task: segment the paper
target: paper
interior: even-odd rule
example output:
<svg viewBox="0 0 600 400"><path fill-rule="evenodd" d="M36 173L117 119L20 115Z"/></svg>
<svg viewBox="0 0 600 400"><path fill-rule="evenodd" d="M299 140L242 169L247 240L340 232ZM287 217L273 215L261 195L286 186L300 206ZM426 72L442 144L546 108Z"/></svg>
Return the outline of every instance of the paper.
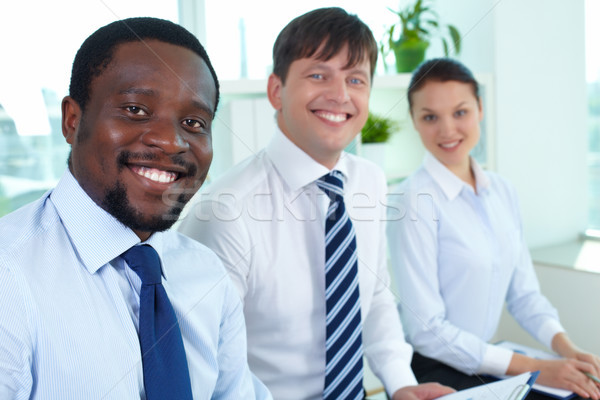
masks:
<svg viewBox="0 0 600 400"><path fill-rule="evenodd" d="M507 348L515 352L537 359L560 359L560 356L509 341L502 341L495 344L501 347ZM557 398L564 399L571 397L575 395L572 391L550 387L535 383L532 388L533 389L545 393Z"/></svg>
<svg viewBox="0 0 600 400"><path fill-rule="evenodd" d="M532 377L532 373L527 372L523 374L494 382L463 390L437 398L440 400L514 400L522 400L528 392L530 387L529 382Z"/></svg>

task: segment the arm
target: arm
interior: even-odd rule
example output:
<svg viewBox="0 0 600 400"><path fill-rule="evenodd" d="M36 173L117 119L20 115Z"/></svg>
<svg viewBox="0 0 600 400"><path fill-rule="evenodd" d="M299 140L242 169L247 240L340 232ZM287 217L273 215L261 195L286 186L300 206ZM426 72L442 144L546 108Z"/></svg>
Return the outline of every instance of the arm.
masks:
<svg viewBox="0 0 600 400"><path fill-rule="evenodd" d="M246 333L241 302L232 284L228 284L221 322L218 354L219 374L213 395L213 400L234 399L251 399L272 400L270 393L263 383L251 373L248 366L246 353Z"/></svg>
<svg viewBox="0 0 600 400"><path fill-rule="evenodd" d="M3 340L0 340L0 399L29 399L33 385L32 368L32 360L33 356L30 332L28 321L29 314L26 309L20 288L16 278L10 270L4 267L0 255L0 336Z"/></svg>
<svg viewBox="0 0 600 400"><path fill-rule="evenodd" d="M507 306L509 310L522 327L541 342L547 345L564 358L559 360L538 360L519 354L514 354L507 371L508 375L516 375L526 371L540 370L540 375L537 381L545 385L570 390L585 398L600 399L600 392L594 382L583 373L587 372L597 377L600 372L600 360L597 356L585 352L578 348L569 338L558 321L557 313L546 298L540 293L539 286L525 244L521 245L525 254L512 279L507 298Z"/></svg>
<svg viewBox="0 0 600 400"><path fill-rule="evenodd" d="M376 278L375 290L368 315L363 325L363 341L365 345L365 353L375 374L380 378L393 400L429 400L453 392L451 388L432 383L418 385L410 367L410 360L412 356L412 349L404 339L404 334L395 303L393 291L390 286L390 280L387 262L387 245L385 228L386 212L385 207L380 207L378 218L380 222L378 230L375 243L379 245L376 269L367 265L366 269L375 274ZM385 193L385 181L381 179L381 193ZM385 204L382 197L380 204Z"/></svg>
<svg viewBox="0 0 600 400"><path fill-rule="evenodd" d="M412 347L404 340L404 334L390 286L389 271L387 267L387 248L385 234L385 209L379 206L373 215L376 223L370 223L370 232L369 245L378 247L373 251L374 255L368 258L368 262L375 265L366 265L367 258L361 257L360 250L358 259L359 269L372 276L374 288L371 297L369 310L363 321L363 344L365 354L374 373L381 381L389 394L395 393L398 389L408 386L416 385L417 382L410 367L410 362L412 355ZM382 175L378 186L379 190L378 197L385 193L385 182ZM366 302L366 295L361 292L361 298Z"/></svg>

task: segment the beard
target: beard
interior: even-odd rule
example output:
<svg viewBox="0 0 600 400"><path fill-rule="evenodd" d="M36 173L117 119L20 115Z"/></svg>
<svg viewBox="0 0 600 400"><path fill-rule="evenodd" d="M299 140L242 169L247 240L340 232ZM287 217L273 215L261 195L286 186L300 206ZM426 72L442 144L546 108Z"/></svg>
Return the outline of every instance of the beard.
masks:
<svg viewBox="0 0 600 400"><path fill-rule="evenodd" d="M183 207L190 199L192 195L180 194L177 196L177 200L171 208L165 213L161 215L145 215L134 208L128 200L126 187L117 181L114 187L106 191L102 203L102 207L120 222L134 231L152 232L159 232L167 230L177 221L183 209Z"/></svg>

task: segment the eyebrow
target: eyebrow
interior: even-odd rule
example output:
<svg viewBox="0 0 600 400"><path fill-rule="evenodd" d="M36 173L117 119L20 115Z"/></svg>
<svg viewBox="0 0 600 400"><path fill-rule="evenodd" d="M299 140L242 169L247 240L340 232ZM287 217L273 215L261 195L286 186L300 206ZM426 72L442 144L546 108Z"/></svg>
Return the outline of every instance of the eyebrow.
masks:
<svg viewBox="0 0 600 400"><path fill-rule="evenodd" d="M306 73L314 69L329 71L335 69L328 65L324 62L317 62L305 68L304 73ZM366 72L359 68L355 66L350 67L345 67L341 70L347 71L352 74L358 74L370 79L370 73Z"/></svg>
<svg viewBox="0 0 600 400"><path fill-rule="evenodd" d="M157 94L156 93L153 89L146 89L133 87L131 88L124 89L119 91L119 94L137 94L149 96L153 96Z"/></svg>
<svg viewBox="0 0 600 400"><path fill-rule="evenodd" d="M119 91L119 95L135 94L139 95L152 96L156 96L157 92L152 89L148 89L133 87L125 89ZM197 100L192 100L192 105L196 108L200 109L206 113L214 120L215 111L202 102Z"/></svg>
<svg viewBox="0 0 600 400"><path fill-rule="evenodd" d="M214 119L215 113L215 111L202 102L194 100L192 102L193 106L202 110L206 113L212 118L210 119Z"/></svg>
<svg viewBox="0 0 600 400"><path fill-rule="evenodd" d="M434 112L436 111L427 107L423 107L419 109L417 110L419 111ZM468 103L467 101L463 101L455 106L454 107L455 109L458 108L462 107Z"/></svg>

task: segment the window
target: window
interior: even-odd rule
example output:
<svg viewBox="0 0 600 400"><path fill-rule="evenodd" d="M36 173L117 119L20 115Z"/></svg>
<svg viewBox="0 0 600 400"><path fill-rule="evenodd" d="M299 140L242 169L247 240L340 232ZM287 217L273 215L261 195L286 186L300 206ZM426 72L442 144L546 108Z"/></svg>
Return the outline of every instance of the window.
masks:
<svg viewBox="0 0 600 400"><path fill-rule="evenodd" d="M145 15L178 21L177 0L149 0L142 3L133 3L114 0L105 0L94 2L82 2L75 0L54 0L49 2L26 2L12 1L4 3L0 8L0 51L2 56L0 66L0 216L36 199L47 190L55 185L65 168L69 147L62 136L61 123L61 100L67 94L71 67L76 51L86 37L98 28L115 20L140 15L140 5ZM33 13L31 7L37 8Z"/></svg>
<svg viewBox="0 0 600 400"><path fill-rule="evenodd" d="M589 183L589 233L595 236L600 234L600 53L598 50L600 47L600 27L597 23L597 17L600 16L600 2L593 0L586 0L585 6L586 44L586 73L589 117L588 122L588 135L589 151L588 155Z"/></svg>
<svg viewBox="0 0 600 400"><path fill-rule="evenodd" d="M315 8L337 6L344 8L349 13L357 14L372 30L377 41L382 37L386 28L396 22L398 18L391 12L386 11L386 7L397 9L399 5L397 0L375 0L366 4L361 0L330 1L316 0L306 0L302 2L282 2L278 0L264 0L258 1L233 0L229 1L205 1L206 29L206 48L220 80L228 80L244 78L257 79L265 79L272 71L272 47L275 39L283 27L294 18ZM226 19L219 17L226 15Z"/></svg>

